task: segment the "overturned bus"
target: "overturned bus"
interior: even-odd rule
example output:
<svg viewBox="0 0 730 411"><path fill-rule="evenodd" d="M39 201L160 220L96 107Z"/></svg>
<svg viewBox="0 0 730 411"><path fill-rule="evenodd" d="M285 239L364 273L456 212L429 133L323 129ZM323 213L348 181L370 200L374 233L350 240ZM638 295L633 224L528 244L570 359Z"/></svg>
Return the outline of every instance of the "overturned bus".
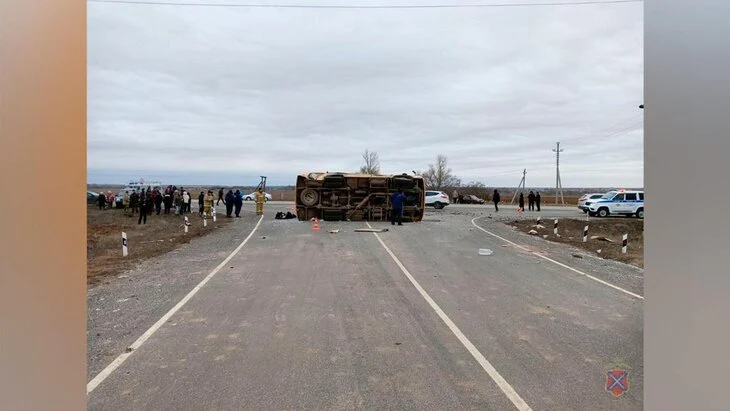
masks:
<svg viewBox="0 0 730 411"><path fill-rule="evenodd" d="M350 173L333 173L314 172L299 174L296 181L296 195L295 199L297 218L302 221L310 220L315 217L325 221L386 221L390 219L392 208L389 197L400 188L407 197L403 210L403 221L417 222L422 220L425 206L425 185L422 177L404 174L396 175L377 175Z"/></svg>

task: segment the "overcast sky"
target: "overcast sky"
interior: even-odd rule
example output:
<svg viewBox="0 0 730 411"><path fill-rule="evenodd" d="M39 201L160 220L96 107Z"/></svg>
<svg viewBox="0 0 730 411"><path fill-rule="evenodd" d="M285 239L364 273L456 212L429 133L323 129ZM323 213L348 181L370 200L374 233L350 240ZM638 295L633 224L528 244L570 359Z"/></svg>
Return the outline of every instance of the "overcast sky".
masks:
<svg viewBox="0 0 730 411"><path fill-rule="evenodd" d="M139 5L88 2L88 178L91 183L122 183L143 177L173 184L256 185L261 174L269 177L268 184L293 184L296 174L305 171L356 171L362 164L361 153L366 149L380 153L382 172L399 173L425 169L440 154L446 155L453 172L465 182L476 180L490 186L516 186L525 167L528 187L555 185L555 141L561 141L561 175L563 187L643 187L643 117L638 105L643 103L643 3L530 7L395 9L299 9ZM286 4L377 4L370 0L281 1ZM456 4L454 0L409 0L388 4ZM519 2L514 0L472 0L481 4ZM228 0L198 0L232 4Z"/></svg>

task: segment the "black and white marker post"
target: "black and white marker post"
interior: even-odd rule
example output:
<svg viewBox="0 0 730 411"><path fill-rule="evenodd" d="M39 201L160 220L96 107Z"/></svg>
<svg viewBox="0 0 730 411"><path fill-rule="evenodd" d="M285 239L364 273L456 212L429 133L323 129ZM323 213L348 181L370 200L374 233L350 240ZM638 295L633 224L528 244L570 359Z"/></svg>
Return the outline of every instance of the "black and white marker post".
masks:
<svg viewBox="0 0 730 411"><path fill-rule="evenodd" d="M216 217L216 209L214 205L212 208L212 218L213 222L216 222L217 218Z"/></svg>
<svg viewBox="0 0 730 411"><path fill-rule="evenodd" d="M123 257L129 256L128 255L128 245L127 234L124 232L122 232L122 253Z"/></svg>
<svg viewBox="0 0 730 411"><path fill-rule="evenodd" d="M554 235L558 236L558 219L555 219L554 222Z"/></svg>
<svg viewBox="0 0 730 411"><path fill-rule="evenodd" d="M537 218L537 224L535 225L540 226L541 224L541 218L539 215Z"/></svg>
<svg viewBox="0 0 730 411"><path fill-rule="evenodd" d="M185 216L184 219L184 232L187 233L188 233L188 228L190 224L187 216Z"/></svg>
<svg viewBox="0 0 730 411"><path fill-rule="evenodd" d="M627 253L628 238L628 234L624 234L622 238L622 253L625 254Z"/></svg>
<svg viewBox="0 0 730 411"><path fill-rule="evenodd" d="M203 224L204 227L207 227L207 213L204 213L203 220L204 223Z"/></svg>
<svg viewBox="0 0 730 411"><path fill-rule="evenodd" d="M583 233L583 241L584 243L587 242L588 236L588 231L589 227L587 224L584 228Z"/></svg>

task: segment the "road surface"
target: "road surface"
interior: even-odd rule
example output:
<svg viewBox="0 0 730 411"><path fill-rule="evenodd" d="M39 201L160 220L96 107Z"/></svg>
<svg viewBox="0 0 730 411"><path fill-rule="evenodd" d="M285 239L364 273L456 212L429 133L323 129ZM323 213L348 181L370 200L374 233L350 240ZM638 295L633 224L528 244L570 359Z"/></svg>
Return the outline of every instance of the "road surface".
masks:
<svg viewBox="0 0 730 411"><path fill-rule="evenodd" d="M587 258L576 260L561 246L517 233L484 216L490 213L475 206L459 205L428 213L423 222L394 227L384 222L370 222L371 227L390 229L380 234L353 232L369 224L323 222L317 233L309 222L273 219L274 212L291 207L284 203L271 203L262 222L249 214L233 226L237 241L209 262L194 264L196 243L181 251L200 279L209 279L182 305L174 306L185 295L180 290L164 304L136 313L137 329L123 338L128 346L147 331L142 344L116 358L97 358L87 405L92 410L133 409L158 410L199 409L321 409L640 410L643 403L643 291L641 270L609 261ZM629 391L617 398L606 390L608 369L629 369ZM493 255L479 256L478 249L491 248ZM184 263L168 276L184 275ZM235 248L250 233L249 240L234 254ZM167 312L170 317L153 326Z"/></svg>

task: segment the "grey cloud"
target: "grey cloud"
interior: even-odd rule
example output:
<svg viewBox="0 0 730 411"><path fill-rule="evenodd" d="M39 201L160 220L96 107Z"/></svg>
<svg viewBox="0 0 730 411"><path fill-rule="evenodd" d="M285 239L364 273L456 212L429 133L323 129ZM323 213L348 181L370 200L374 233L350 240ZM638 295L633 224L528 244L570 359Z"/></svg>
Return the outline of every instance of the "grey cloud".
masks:
<svg viewBox="0 0 730 411"><path fill-rule="evenodd" d="M399 172L425 168L439 154L448 155L453 172L464 179L511 185L525 167L536 186L554 183L554 156L551 150L557 140L565 139L563 185L642 185L643 127L614 136L574 140L636 115L643 95L642 5L629 5L544 8L429 10L269 10L185 8L99 4L89 4L89 178L111 178L105 170L128 170L131 179L141 174L178 173L176 179L221 174L221 184L232 169L241 175L281 175L287 185L300 170L357 170L364 148L379 152L383 169Z"/></svg>

